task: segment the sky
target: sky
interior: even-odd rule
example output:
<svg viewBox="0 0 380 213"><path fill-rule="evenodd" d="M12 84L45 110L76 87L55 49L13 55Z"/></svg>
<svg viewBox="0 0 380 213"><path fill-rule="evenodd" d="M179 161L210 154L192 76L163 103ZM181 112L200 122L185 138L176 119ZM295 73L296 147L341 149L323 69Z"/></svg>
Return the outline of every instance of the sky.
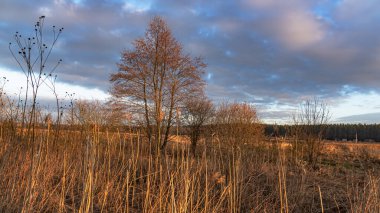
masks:
<svg viewBox="0 0 380 213"><path fill-rule="evenodd" d="M151 0L0 0L0 76L9 79L4 89L10 93L17 93L26 80L9 51L9 42L14 42L14 35L16 31L25 36L31 36L36 22L41 15L46 16L45 27L47 40L51 39L53 25L65 28L49 60L53 61L62 59L63 61L56 71L60 96L64 97L66 92L75 93L77 98L106 100L110 88L109 75L117 71L116 63L120 61L120 53L124 50L132 48L131 42L143 35L150 20L157 14L165 19L177 40L183 45L185 51L193 56L201 56L208 65L204 78L207 82L206 93L214 102L231 101L252 103L257 107L261 119L268 123L280 123L289 122L296 109L304 99L318 97L330 106L331 122L380 123L380 35L380 1L372 0L289 0L285 1L269 0L212 0L204 1L168 0L162 1ZM41 95L44 99L52 96L48 88L41 88Z"/></svg>

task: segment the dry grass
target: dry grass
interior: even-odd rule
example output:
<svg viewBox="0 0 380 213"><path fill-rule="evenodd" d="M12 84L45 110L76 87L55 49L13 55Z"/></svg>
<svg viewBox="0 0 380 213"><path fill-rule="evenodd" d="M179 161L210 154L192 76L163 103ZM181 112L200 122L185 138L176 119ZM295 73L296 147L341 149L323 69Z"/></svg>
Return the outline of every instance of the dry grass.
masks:
<svg viewBox="0 0 380 213"><path fill-rule="evenodd" d="M379 159L380 161L380 143L369 143L361 142L357 143L351 142L329 142L328 140L326 147L326 152L343 155L349 153L352 155L358 155L364 157L366 156L372 158Z"/></svg>
<svg viewBox="0 0 380 213"><path fill-rule="evenodd" d="M0 209L5 212L322 212L380 212L380 161L368 155L360 156L366 152L350 153L348 148L344 153L325 153L320 160L317 169L311 168L302 160L294 161L287 149L280 148L275 143L271 146L254 146L247 145L233 150L215 140L209 139L200 144L197 156L189 155L188 143L171 143L165 153L151 154L149 145L139 133L101 132L95 126L86 128L84 132L61 131L58 141L53 142L53 133L49 131L39 131L33 144L27 144L25 140L6 134L9 129L1 125L0 154Z"/></svg>

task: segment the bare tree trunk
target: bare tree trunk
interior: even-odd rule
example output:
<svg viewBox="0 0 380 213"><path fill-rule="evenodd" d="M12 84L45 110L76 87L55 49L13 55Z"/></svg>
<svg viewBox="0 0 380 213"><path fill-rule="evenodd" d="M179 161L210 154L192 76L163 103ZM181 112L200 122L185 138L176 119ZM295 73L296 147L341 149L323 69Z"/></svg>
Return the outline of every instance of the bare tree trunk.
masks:
<svg viewBox="0 0 380 213"><path fill-rule="evenodd" d="M147 135L148 139L148 142L151 143L152 133L150 122L149 116L149 112L147 100L146 93L146 79L144 79L143 92L143 96L145 112L146 128Z"/></svg>
<svg viewBox="0 0 380 213"><path fill-rule="evenodd" d="M201 126L195 126L190 128L194 129L192 131L191 137L190 135L191 139L191 151L194 157L196 156L196 148L199 138L201 132L200 131Z"/></svg>
<svg viewBox="0 0 380 213"><path fill-rule="evenodd" d="M164 140L162 146L161 145L161 150L164 150L167 144L170 131L172 121L174 105L175 101L174 100L175 86L176 88L175 83L172 87L171 96L171 100L169 109L169 113L167 123L165 134Z"/></svg>

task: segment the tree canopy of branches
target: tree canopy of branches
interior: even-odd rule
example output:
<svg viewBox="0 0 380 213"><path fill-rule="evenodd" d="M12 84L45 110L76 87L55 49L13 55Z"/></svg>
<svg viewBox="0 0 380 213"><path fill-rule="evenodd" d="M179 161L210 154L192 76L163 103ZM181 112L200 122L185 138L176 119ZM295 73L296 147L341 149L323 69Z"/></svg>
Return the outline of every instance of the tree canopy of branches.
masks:
<svg viewBox="0 0 380 213"><path fill-rule="evenodd" d="M122 53L121 63L118 64L119 71L111 75L110 80L112 83L111 93L116 101L123 102L132 112L145 128L146 134L150 142L154 139L155 145L157 149L164 149L167 143L170 130L175 118L175 109L184 103L184 101L192 96L196 97L203 92L204 82L201 77L204 72L205 65L200 57L194 58L184 53L181 45L173 36L166 22L160 17L156 17L151 20L144 37L136 39L133 43L133 48Z"/></svg>
<svg viewBox="0 0 380 213"><path fill-rule="evenodd" d="M261 124L259 118L258 118L256 109L252 105L245 103L234 103L230 104L224 103L218 107L216 111L214 124L215 126L215 132L219 140L224 143L229 143L235 148L241 145L254 142L258 142L261 136L263 136L264 128Z"/></svg>
<svg viewBox="0 0 380 213"><path fill-rule="evenodd" d="M293 134L296 138L293 148L298 152L300 150L306 150L307 159L310 164L315 165L317 159L322 150L323 146L323 136L326 130L327 124L330 118L329 111L326 103L319 99L315 98L306 100L300 104L299 110L297 114L293 117L294 124L293 129ZM298 143L298 139L299 139L301 143ZM305 147L305 149L302 148Z"/></svg>
<svg viewBox="0 0 380 213"><path fill-rule="evenodd" d="M185 102L184 112L183 110L184 123L187 127L191 142L191 148L193 155L195 155L197 143L200 138L202 131L202 126L211 119L214 113L214 107L211 101L204 97L194 99L190 99Z"/></svg>
<svg viewBox="0 0 380 213"><path fill-rule="evenodd" d="M113 109L108 103L103 103L99 101L77 100L73 105L72 109L69 110L73 112L73 115L67 113L67 120L68 124L73 125L91 125L106 126L110 127L121 124L121 120L123 117L118 110ZM75 118L71 118L72 115Z"/></svg>

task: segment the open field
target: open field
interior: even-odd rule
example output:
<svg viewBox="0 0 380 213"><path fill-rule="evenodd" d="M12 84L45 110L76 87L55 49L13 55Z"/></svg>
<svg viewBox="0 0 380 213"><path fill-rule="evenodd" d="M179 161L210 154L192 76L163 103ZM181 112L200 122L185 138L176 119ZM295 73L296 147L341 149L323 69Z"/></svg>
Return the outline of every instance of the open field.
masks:
<svg viewBox="0 0 380 213"><path fill-rule="evenodd" d="M352 155L368 155L373 158L380 159L380 143L376 143L358 142L359 143L351 142L342 142L326 141L326 144L325 151L329 153L340 154L344 155L345 153L349 153Z"/></svg>
<svg viewBox="0 0 380 213"><path fill-rule="evenodd" d="M180 212L322 212L380 212L380 160L369 153L380 149L378 144L327 143L326 148L314 169L303 160L293 156L291 149L281 149L279 143L247 145L234 149L229 146L207 138L200 144L196 156L190 155L188 144L171 142L164 153L152 153L149 144L138 131L133 134L101 131L95 127L88 127L77 133L61 131L58 140L54 141L54 133L47 131L42 131L37 134L33 144L24 141L18 136L13 136L2 127L0 145L0 209L6 212Z"/></svg>

